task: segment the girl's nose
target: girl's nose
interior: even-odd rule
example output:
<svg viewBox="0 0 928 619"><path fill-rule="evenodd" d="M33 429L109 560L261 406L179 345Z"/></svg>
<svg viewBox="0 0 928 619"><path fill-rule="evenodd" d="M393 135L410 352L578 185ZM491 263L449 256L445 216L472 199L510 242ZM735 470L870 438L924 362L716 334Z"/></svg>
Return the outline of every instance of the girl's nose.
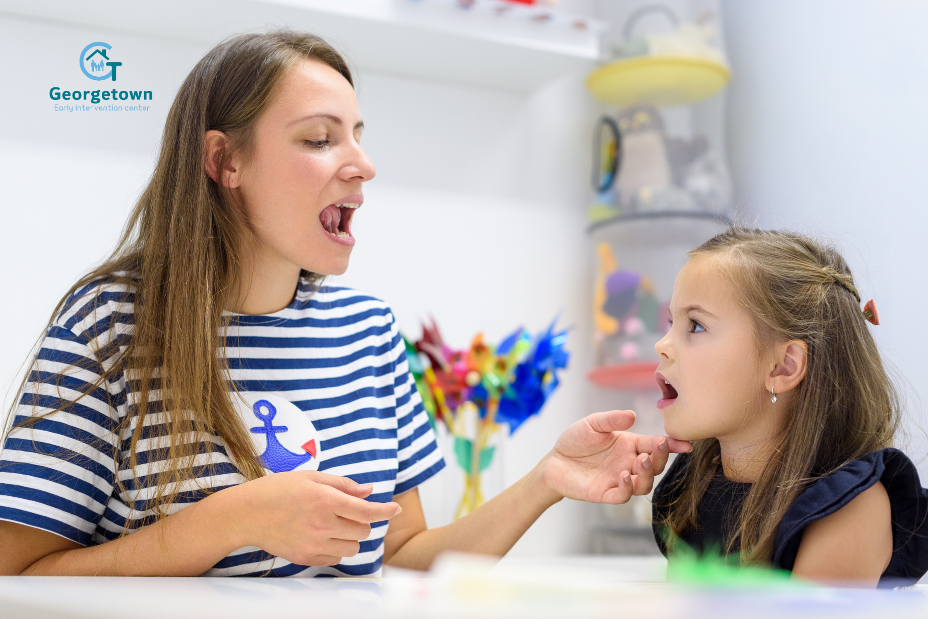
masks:
<svg viewBox="0 0 928 619"><path fill-rule="evenodd" d="M671 350L670 343L670 336L671 334L669 330L655 345L655 350L658 355L663 359L670 359L670 354Z"/></svg>

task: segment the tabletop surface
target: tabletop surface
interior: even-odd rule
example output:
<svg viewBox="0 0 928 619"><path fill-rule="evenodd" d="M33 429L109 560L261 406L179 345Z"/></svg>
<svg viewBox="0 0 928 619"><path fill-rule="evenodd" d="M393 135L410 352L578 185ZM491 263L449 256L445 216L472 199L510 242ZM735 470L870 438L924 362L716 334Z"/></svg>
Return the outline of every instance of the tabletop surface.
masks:
<svg viewBox="0 0 928 619"><path fill-rule="evenodd" d="M497 565L482 559L458 555L444 558L427 574L388 569L384 579L123 578L0 577L0 615L4 618L56 619L64 617L104 619L169 619L219 617L224 619L285 617L394 618L555 617L562 619L577 617L742 617L893 617L928 617L928 585L890 591L775 584L758 589L671 585L664 582L666 563L662 557L615 557L595 556L542 559L505 559Z"/></svg>

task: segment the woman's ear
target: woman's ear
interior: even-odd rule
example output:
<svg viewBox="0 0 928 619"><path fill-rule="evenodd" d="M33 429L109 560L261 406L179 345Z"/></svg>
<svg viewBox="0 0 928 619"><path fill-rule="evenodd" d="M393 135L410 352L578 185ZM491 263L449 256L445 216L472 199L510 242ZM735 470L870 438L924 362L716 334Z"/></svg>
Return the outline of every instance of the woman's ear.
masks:
<svg viewBox="0 0 928 619"><path fill-rule="evenodd" d="M233 161L227 160L223 162L224 169L222 183L220 183L218 170L220 156L228 152L228 136L223 132L216 130L208 130L205 135L205 151L205 168L209 177L215 182L229 188L235 188L239 186L239 170Z"/></svg>
<svg viewBox="0 0 928 619"><path fill-rule="evenodd" d="M787 392L797 387L806 375L808 366L808 351L807 344L801 340L793 340L780 344L777 348L778 355L775 366L767 381L767 390L778 394Z"/></svg>

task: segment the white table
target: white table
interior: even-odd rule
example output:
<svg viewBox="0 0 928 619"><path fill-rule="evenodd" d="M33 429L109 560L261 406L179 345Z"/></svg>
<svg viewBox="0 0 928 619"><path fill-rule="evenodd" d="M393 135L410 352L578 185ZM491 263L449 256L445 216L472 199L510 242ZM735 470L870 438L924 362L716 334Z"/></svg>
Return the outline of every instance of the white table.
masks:
<svg viewBox="0 0 928 619"><path fill-rule="evenodd" d="M896 619L928 617L928 588L923 585L900 591L816 588L755 590L707 590L663 584L664 561L661 557L621 558L595 556L534 560L504 560L492 570L483 562L457 557L443 561L428 575L392 570L385 578L377 579L98 578L18 577L0 578L0 618L57 619L63 617L103 619L169 619L219 617L225 619L318 618L369 618L384 619L516 617L571 619L575 617L640 617L644 619L675 617L751 618L756 617L842 617L889 617Z"/></svg>

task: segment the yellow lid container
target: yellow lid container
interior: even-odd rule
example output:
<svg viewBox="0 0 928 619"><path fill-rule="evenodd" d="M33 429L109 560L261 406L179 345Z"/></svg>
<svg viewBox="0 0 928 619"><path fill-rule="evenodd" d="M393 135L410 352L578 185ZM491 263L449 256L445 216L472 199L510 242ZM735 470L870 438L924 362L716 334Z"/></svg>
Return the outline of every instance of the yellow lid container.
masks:
<svg viewBox="0 0 928 619"><path fill-rule="evenodd" d="M617 60L604 65L591 72L586 81L587 88L598 101L618 107L624 107L635 103L668 106L690 104L709 97L721 91L727 84L730 78L730 70L725 64L711 59L681 56L656 56L642 56Z"/></svg>

